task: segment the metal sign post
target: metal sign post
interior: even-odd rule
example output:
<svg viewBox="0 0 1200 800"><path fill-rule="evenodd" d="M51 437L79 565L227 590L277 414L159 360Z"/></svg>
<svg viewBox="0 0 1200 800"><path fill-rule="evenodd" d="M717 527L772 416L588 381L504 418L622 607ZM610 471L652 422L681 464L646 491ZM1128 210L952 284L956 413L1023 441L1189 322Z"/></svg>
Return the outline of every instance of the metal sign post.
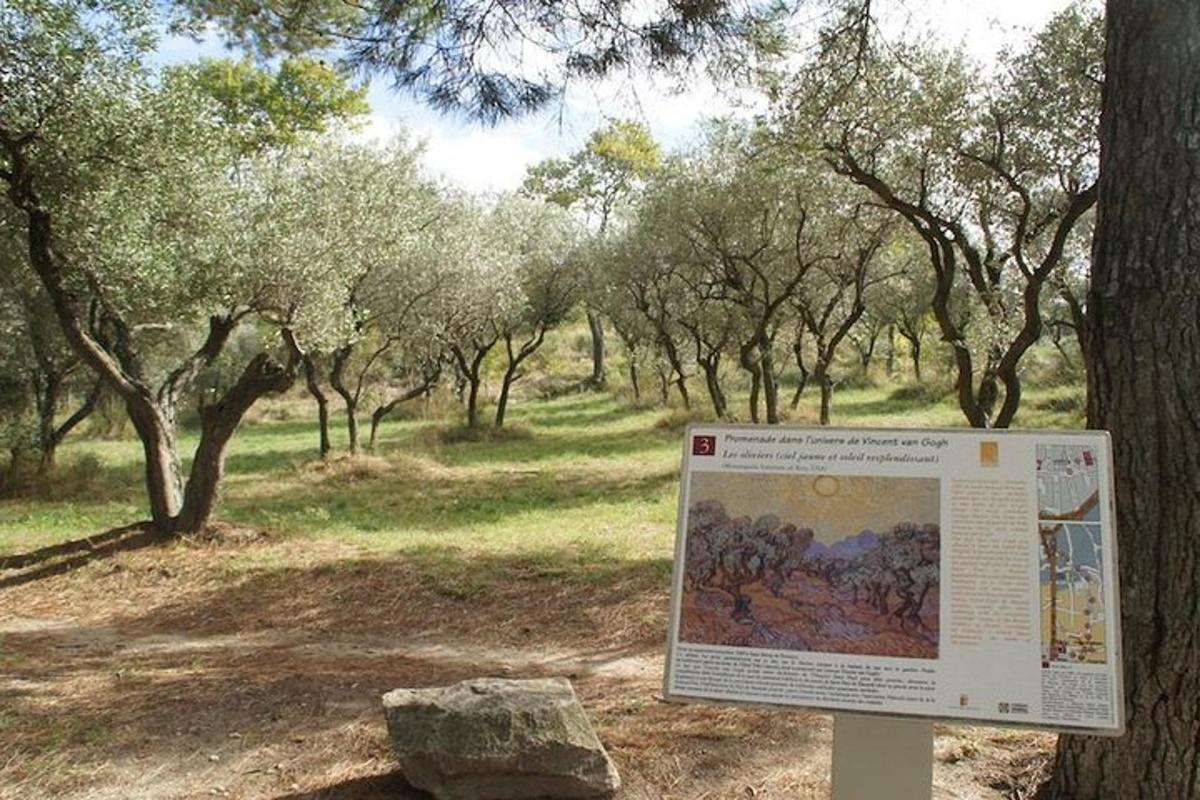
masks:
<svg viewBox="0 0 1200 800"><path fill-rule="evenodd" d="M879 717L837 712L834 716L834 730L832 768L832 800L869 800L873 798L887 798L891 800L930 800L932 795L933 725L930 721Z"/></svg>

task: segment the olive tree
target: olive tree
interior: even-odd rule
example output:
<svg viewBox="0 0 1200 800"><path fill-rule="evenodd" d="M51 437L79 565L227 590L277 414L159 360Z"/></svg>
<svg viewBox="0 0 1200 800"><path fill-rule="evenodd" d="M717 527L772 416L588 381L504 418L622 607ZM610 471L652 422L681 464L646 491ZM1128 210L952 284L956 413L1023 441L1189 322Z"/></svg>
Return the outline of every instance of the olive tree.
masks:
<svg viewBox="0 0 1200 800"><path fill-rule="evenodd" d="M310 213L326 217L328 235L320 249L336 256L337 265L332 278L346 297L351 326L345 338L335 344L328 355L330 384L344 403L350 453L359 452L359 409L365 396L373 388L386 358L408 337L408 316L443 283L427 253L427 242L441 215L435 189L420 176L420 150L401 136L382 149L324 139L312 151L314 181ZM316 381L317 359L313 357L305 361L306 379L320 409L324 397Z"/></svg>
<svg viewBox="0 0 1200 800"><path fill-rule="evenodd" d="M304 201L294 189L299 170L241 169L205 96L185 86L159 84L138 62L150 41L149 8L132 3L108 7L74 1L53 5L21 0L0 11L0 38L5 52L19 54L4 72L0 104L0 176L12 207L22 218L29 263L73 352L122 400L143 446L150 511L155 528L165 533L193 532L206 526L216 502L226 446L246 410L261 396L287 388L293 377L293 361L264 351L247 360L235 381L201 406L199 443L185 480L176 433L180 403L201 372L214 363L240 323L257 318L275 326L294 353L298 332L325 334L341 306L317 274L329 262L312 258L309 249L320 234L303 217Z"/></svg>
<svg viewBox="0 0 1200 800"><path fill-rule="evenodd" d="M605 237L621 204L629 202L649 179L660 170L660 147L643 124L626 120L611 120L603 127L593 132L583 147L566 158L550 158L531 167L522 187L523 192L566 208L582 211L586 222L595 228L597 239ZM599 311L609 284L600 263L582 264L581 277L587 277L585 297L587 317L592 340L593 371L589 381L592 387L601 389L606 383L604 329Z"/></svg>
<svg viewBox="0 0 1200 800"><path fill-rule="evenodd" d="M1074 5L1052 19L1025 50L1003 54L997 77L989 80L960 54L911 45L899 59L873 44L849 58L844 40L831 38L821 59L800 78L777 110L780 137L794 146L822 150L833 169L868 191L905 221L924 244L936 284L930 305L943 337L954 351L959 405L971 425L1007 427L1020 407L1020 360L1042 334L1042 290L1062 266L1072 235L1081 235L1078 224L1095 202L1100 27L1098 18ZM968 285L979 310L970 331L959 324L951 304L960 281Z"/></svg>
<svg viewBox="0 0 1200 800"><path fill-rule="evenodd" d="M444 269L448 272L447 301L441 337L466 388L467 427L476 428L479 422L479 407L484 361L502 337L504 321L513 319L525 301L519 279L519 254L507 229L494 218L496 211L481 208L478 203L466 198L452 199L453 209L442 224L452 232L452 241L444 254Z"/></svg>
<svg viewBox="0 0 1200 800"><path fill-rule="evenodd" d="M6 422L0 432L11 453L11 472L15 472L26 451L36 452L38 471L45 474L55 466L57 449L68 434L79 426L95 409L99 401L102 385L83 364L62 335L47 297L28 269L19 220L5 208L0 214L0 374L0 402Z"/></svg>
<svg viewBox="0 0 1200 800"><path fill-rule="evenodd" d="M506 361L495 416L495 428L503 426L512 386L521 377L520 366L542 347L547 332L565 320L578 298L578 271L573 252L577 233L571 217L558 206L518 197L503 197L491 216L491 224L506 241L515 256L517 267L514 277L519 288L519 302L512 305L508 315L497 315L494 324L505 349Z"/></svg>

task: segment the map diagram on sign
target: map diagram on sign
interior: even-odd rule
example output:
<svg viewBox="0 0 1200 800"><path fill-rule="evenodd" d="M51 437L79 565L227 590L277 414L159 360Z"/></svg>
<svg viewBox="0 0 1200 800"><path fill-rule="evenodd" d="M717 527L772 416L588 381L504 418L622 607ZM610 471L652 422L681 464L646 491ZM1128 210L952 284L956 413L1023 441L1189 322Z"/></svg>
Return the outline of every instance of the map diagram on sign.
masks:
<svg viewBox="0 0 1200 800"><path fill-rule="evenodd" d="M1063 445L1040 445L1036 448L1037 456L1037 474L1039 518L1044 519L1099 522L1099 469L1094 451L1090 446Z"/></svg>
<svg viewBox="0 0 1200 800"><path fill-rule="evenodd" d="M1040 553L1042 655L1043 665L1055 662L1105 663L1102 556L1102 532L1100 524L1099 468L1094 450L1088 446L1064 445L1040 445L1036 448Z"/></svg>

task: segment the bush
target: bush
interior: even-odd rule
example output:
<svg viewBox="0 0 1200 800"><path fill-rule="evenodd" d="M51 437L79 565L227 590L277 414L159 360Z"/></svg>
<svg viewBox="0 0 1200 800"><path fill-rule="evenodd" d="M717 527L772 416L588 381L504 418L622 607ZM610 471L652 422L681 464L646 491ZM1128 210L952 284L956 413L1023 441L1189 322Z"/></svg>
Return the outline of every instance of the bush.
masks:
<svg viewBox="0 0 1200 800"><path fill-rule="evenodd" d="M1085 399L1083 393L1072 392L1063 394L1057 394L1040 400L1033 405L1037 410L1061 413L1080 414L1084 411Z"/></svg>
<svg viewBox="0 0 1200 800"><path fill-rule="evenodd" d="M889 393L888 400L893 402L908 403L925 403L936 404L945 399L951 393L947 387L935 384L919 383L900 385Z"/></svg>
<svg viewBox="0 0 1200 800"><path fill-rule="evenodd" d="M534 436L532 431L522 426L506 426L498 429L490 424L482 424L472 428L464 424L439 430L439 438L444 444L489 442L524 441L532 440Z"/></svg>
<svg viewBox="0 0 1200 800"><path fill-rule="evenodd" d="M710 409L693 407L692 409L676 408L671 408L654 423L655 429L668 430L674 432L682 432L689 423L709 423L717 421L715 414Z"/></svg>

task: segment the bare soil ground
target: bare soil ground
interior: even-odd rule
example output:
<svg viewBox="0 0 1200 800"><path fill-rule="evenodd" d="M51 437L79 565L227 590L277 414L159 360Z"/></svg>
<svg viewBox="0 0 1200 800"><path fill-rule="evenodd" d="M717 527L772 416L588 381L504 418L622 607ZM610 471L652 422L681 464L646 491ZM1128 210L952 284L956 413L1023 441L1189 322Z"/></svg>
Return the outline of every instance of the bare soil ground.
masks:
<svg viewBox="0 0 1200 800"><path fill-rule="evenodd" d="M163 800L170 798L420 798L394 771L378 698L391 687L442 685L478 675L570 677L623 778L622 800L665 798L819 798L828 796L830 718L818 714L666 704L660 688L667 603L662 563L633 561L601 583L553 573L528 560L442 553L437 571L419 554L376 556L339 543L268 539L234 531L216 541L155 544L89 561L69 571L28 581L0 580L0 798ZM935 798L1026 798L1043 770L1053 736L961 727L937 730Z"/></svg>

